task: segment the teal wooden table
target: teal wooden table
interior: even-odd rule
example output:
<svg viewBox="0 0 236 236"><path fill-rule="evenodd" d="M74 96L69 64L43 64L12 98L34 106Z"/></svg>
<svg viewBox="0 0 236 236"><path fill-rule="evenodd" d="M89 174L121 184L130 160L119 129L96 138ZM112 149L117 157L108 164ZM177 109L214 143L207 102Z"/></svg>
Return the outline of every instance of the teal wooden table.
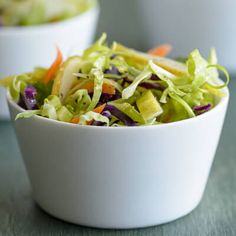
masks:
<svg viewBox="0 0 236 236"><path fill-rule="evenodd" d="M143 229L125 230L103 230L88 228L67 223L56 219L46 214L32 201L30 187L23 164L13 128L9 122L0 122L0 236L14 235L21 236L33 235L37 236L44 235L56 236L65 235L71 236L74 235L103 236L107 235L112 236L125 235L129 236L138 235L150 236L153 235L194 236L203 235L236 236L236 81L232 81L230 86L231 96L229 108L221 138L205 193L201 203L193 212L183 218L167 224Z"/></svg>

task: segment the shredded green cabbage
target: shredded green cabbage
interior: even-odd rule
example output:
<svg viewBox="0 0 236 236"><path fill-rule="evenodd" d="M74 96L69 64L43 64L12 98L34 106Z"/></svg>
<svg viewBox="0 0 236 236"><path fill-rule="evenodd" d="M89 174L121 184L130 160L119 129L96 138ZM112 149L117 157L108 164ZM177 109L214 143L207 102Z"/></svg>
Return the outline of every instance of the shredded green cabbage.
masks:
<svg viewBox="0 0 236 236"><path fill-rule="evenodd" d="M30 77L26 74L24 74L22 75L15 76L12 80L12 83L10 84L9 89L11 95L14 100L18 100L21 92L22 94L27 85L27 81L28 82L30 81Z"/></svg>
<svg viewBox="0 0 236 236"><path fill-rule="evenodd" d="M103 77L103 73L101 69L93 69L92 68L91 73L94 77L94 90L92 100L87 110L91 110L95 108L97 106L97 102L98 103L102 93Z"/></svg>
<svg viewBox="0 0 236 236"><path fill-rule="evenodd" d="M65 104L70 105L68 106L72 107L74 113L76 114L80 114L82 112L86 111L91 103L91 99L89 95L87 90L85 89L79 89L81 90L77 90L74 94L68 96L65 101Z"/></svg>
<svg viewBox="0 0 236 236"><path fill-rule="evenodd" d="M15 119L16 120L22 118L29 118L35 115L41 115L41 111L39 110L27 110L29 111L25 111L21 113L17 114L17 115Z"/></svg>
<svg viewBox="0 0 236 236"><path fill-rule="evenodd" d="M73 117L73 115L69 110L67 107L63 106L61 106L57 111L57 116L59 121L61 121L70 122L70 121Z"/></svg>
<svg viewBox="0 0 236 236"><path fill-rule="evenodd" d="M86 125L88 121L89 122L90 122L94 120L98 122L106 123L104 124L107 126L109 126L109 119L106 117L102 115L92 111L90 111L80 116L80 120L79 124L84 125Z"/></svg>
<svg viewBox="0 0 236 236"><path fill-rule="evenodd" d="M122 93L122 97L123 99L127 99L131 97L134 93L136 89L139 84L140 83L144 80L147 79L151 76L151 72L147 70L149 69L147 67L142 73L138 75L136 79L130 84L132 85L130 85L124 89Z"/></svg>

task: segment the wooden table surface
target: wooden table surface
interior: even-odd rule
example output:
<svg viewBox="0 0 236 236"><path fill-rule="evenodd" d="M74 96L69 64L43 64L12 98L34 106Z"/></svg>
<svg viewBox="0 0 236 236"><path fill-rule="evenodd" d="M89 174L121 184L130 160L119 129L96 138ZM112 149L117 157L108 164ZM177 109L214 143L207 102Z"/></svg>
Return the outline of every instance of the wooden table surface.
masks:
<svg viewBox="0 0 236 236"><path fill-rule="evenodd" d="M35 205L31 198L31 194L30 187L23 164L17 143L13 128L9 122L0 122L0 236L17 235L17 236L62 235L79 235L98 236L107 235L111 236L126 235L128 236L139 235L149 236L154 235L193 236L203 235L236 236L236 82L232 79L230 87L231 93L230 104L224 128L204 196L199 206L190 214L180 219L170 223L158 226L141 229L127 230L103 230L88 228L67 223L56 219L48 215Z"/></svg>

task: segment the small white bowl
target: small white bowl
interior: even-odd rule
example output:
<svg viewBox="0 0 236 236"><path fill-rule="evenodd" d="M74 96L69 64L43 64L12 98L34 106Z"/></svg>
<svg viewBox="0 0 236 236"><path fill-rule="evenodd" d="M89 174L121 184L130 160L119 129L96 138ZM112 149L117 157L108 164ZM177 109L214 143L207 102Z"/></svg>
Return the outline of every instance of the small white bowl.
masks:
<svg viewBox="0 0 236 236"><path fill-rule="evenodd" d="M20 26L12 27L0 27L0 53L1 57L0 62L0 78L6 77L6 76L18 74L30 71L36 66L50 66L56 55L56 45L60 48L65 58L74 54L79 54L92 43L96 28L99 11L98 4L97 6L77 16L67 20L58 22L34 26L30 26L24 27ZM5 99L5 94L0 87L0 118L8 118L9 116Z"/></svg>
<svg viewBox="0 0 236 236"><path fill-rule="evenodd" d="M236 22L236 16L235 12L236 6L236 1L214 1L214 2L203 0L190 1L184 0L172 1L174 0L149 0L147 5L147 1L137 0L136 7L138 14L143 16L136 19L137 23L140 27L139 31L142 38L141 45L143 45L147 48L151 48L158 44L167 43L171 44L174 48L170 55L173 57L187 56L193 49L197 48L207 57L210 47L214 46L217 50L217 54L219 55L220 64L225 66L232 74L236 73L236 62L235 58L236 50L236 27L233 27L234 22ZM200 19L204 19L204 25ZM209 15L209 8L211 13Z"/></svg>
<svg viewBox="0 0 236 236"><path fill-rule="evenodd" d="M8 94L8 103L25 164L32 187L34 199L40 207L50 214L66 221L82 225L104 228L126 228L143 227L161 224L174 220L191 212L199 203L203 194L217 146L222 128L229 98L229 91L225 89L227 95L211 110L197 117L173 123L152 126L130 127L107 127L83 126L56 121L37 116L27 119L15 120L16 114L24 110L14 103Z"/></svg>

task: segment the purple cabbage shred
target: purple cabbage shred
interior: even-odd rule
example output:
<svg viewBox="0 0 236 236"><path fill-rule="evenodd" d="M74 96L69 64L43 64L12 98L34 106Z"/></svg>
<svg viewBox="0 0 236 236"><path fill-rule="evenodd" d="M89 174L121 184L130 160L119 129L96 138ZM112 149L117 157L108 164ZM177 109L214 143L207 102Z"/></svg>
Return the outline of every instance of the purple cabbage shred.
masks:
<svg viewBox="0 0 236 236"><path fill-rule="evenodd" d="M106 74L117 75L121 75L121 74L116 66L111 66L111 68L105 70L104 73Z"/></svg>
<svg viewBox="0 0 236 236"><path fill-rule="evenodd" d="M153 83L143 82L139 84L139 86L147 89L154 89L162 91L164 91L165 87L162 85L158 83Z"/></svg>
<svg viewBox="0 0 236 236"><path fill-rule="evenodd" d="M20 100L18 104L23 108L29 110L33 110L38 109L37 100L36 101L37 92L36 88L32 85L28 85L25 89L23 93L20 98Z"/></svg>
<svg viewBox="0 0 236 236"><path fill-rule="evenodd" d="M104 111L109 111L111 114L112 115L116 117L121 121L127 126L136 126L136 123L128 116L114 106L113 105L109 105L107 104L104 109Z"/></svg>
<svg viewBox="0 0 236 236"><path fill-rule="evenodd" d="M210 110L212 106L209 102L208 104L199 106L195 106L194 105L193 110L199 115L206 112Z"/></svg>
<svg viewBox="0 0 236 236"><path fill-rule="evenodd" d="M152 74L150 78L150 80L156 80L154 81L159 80L161 79L156 75L156 74Z"/></svg>
<svg viewBox="0 0 236 236"><path fill-rule="evenodd" d="M112 114L111 116L111 113L107 110L104 111L100 114L108 118L111 118ZM98 121L94 121L93 124L95 126L103 126L105 123Z"/></svg>

